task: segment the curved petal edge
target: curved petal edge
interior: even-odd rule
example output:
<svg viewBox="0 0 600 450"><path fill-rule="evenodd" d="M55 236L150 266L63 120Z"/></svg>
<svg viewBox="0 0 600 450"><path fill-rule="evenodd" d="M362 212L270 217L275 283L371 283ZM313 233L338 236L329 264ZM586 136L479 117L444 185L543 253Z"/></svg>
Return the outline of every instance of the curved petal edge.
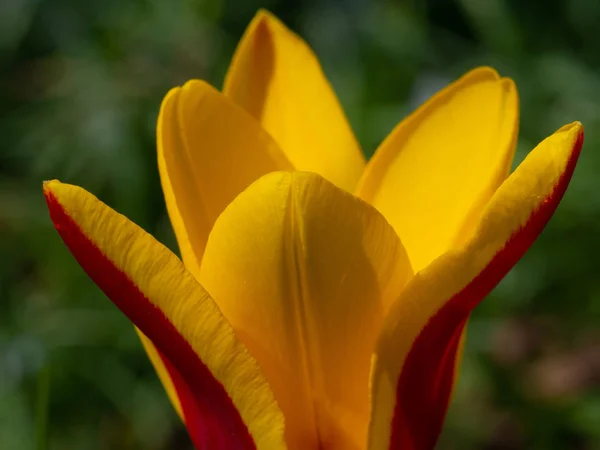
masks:
<svg viewBox="0 0 600 450"><path fill-rule="evenodd" d="M223 91L228 97L255 117L279 145L297 170L317 173L349 192L353 191L364 169L365 161L356 139L333 89L326 77L316 56L307 43L268 11L260 10L249 25L236 50L225 80Z"/></svg>
<svg viewBox="0 0 600 450"><path fill-rule="evenodd" d="M177 391L173 378L173 376L167 368L164 362L164 357L151 340L139 330L136 326L135 329L146 353L152 364L175 410L180 418L185 422L184 416L181 403L180 396Z"/></svg>
<svg viewBox="0 0 600 450"><path fill-rule="evenodd" d="M232 200L247 187L263 175L278 170L293 170L292 166L278 146L253 117L207 83L200 80L190 80L182 87L172 89L165 97L161 106L157 124L157 155L160 177L166 205L186 268L196 277L205 245L215 220Z"/></svg>
<svg viewBox="0 0 600 450"><path fill-rule="evenodd" d="M260 365L286 418L286 438L290 449L303 450L322 448L357 449L365 446L369 410L368 387L371 354L386 312L413 274L402 244L391 227L375 208L337 187L319 175L306 172L277 172L262 177L236 198L218 219L208 241L199 280L213 296L223 314Z"/></svg>
<svg viewBox="0 0 600 450"><path fill-rule="evenodd" d="M368 450L431 450L437 441L447 409L456 372L456 359L462 331L470 312L496 285L522 256L539 235L559 204L574 171L583 141L583 126L576 122L562 128L539 144L499 188L484 210L473 238L460 249L446 253L416 275L392 307L379 338L373 362L371 378L372 406Z"/></svg>
<svg viewBox="0 0 600 450"><path fill-rule="evenodd" d="M150 338L162 355L177 391L190 435L197 448L226 449L285 448L283 437L283 417L277 406L270 389L254 360L235 336L233 331L205 290L200 286L175 255L136 225L101 202L91 194L79 187L63 184L55 180L44 183L44 192L52 221L65 243L87 274L141 331Z"/></svg>
<svg viewBox="0 0 600 450"><path fill-rule="evenodd" d="M518 97L516 87L512 80L500 77L491 67L480 67L471 71L439 92L399 123L381 144L368 164L357 190L359 196L378 208L403 240L414 269L418 272L439 256L465 242L471 237L482 210L509 173L515 149L518 126Z"/></svg>

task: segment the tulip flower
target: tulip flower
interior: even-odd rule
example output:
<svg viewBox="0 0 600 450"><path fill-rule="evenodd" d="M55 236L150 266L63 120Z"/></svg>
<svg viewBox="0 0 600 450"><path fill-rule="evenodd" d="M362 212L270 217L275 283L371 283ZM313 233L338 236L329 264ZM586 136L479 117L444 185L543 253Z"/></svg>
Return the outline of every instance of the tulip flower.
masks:
<svg viewBox="0 0 600 450"><path fill-rule="evenodd" d="M270 14L261 10L250 24L236 51L221 93L198 79L170 91L162 103L157 126L158 166L166 204L183 262L150 235L81 188L51 180L43 185L50 216L66 245L90 277L138 328L140 336L173 404L197 449L324 450L432 450L440 433L457 376L465 325L472 310L499 282L535 240L556 209L572 176L583 142L583 127L577 122L566 125L544 140L510 173L518 129L518 98L514 83L489 68L476 68L441 91L396 126L367 164L333 91L308 45Z"/></svg>

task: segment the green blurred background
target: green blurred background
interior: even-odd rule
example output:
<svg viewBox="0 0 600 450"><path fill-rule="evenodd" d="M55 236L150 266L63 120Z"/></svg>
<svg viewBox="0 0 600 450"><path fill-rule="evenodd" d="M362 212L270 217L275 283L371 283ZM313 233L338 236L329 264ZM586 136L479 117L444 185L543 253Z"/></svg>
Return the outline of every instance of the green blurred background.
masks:
<svg viewBox="0 0 600 450"><path fill-rule="evenodd" d="M585 148L571 185L554 218L536 245L473 315L461 382L438 449L600 449L600 283L598 277L600 245L600 49L600 2L596 0L513 0L345 1L327 0L247 2L216 0L1 0L0 5L0 440L0 450L47 449L190 449L190 443L155 376L131 326L78 267L50 223L41 192L41 180L55 178L82 185L174 249L174 242L161 194L155 160L155 123L161 99L170 87L201 77L219 87L237 41L258 7L270 9L309 41L322 61L366 153L370 154L395 124L431 94L472 67L486 63L516 80L520 92L522 117L518 159L562 124L579 119L586 127Z"/></svg>

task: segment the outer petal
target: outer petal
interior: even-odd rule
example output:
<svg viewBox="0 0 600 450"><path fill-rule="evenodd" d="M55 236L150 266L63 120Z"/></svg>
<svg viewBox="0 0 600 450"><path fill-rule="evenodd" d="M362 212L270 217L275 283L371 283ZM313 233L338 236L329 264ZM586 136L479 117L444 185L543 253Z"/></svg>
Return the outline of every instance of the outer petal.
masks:
<svg viewBox="0 0 600 450"><path fill-rule="evenodd" d="M369 437L369 450L399 449L406 450L429 450L434 447L445 415L455 372L455 358L463 326L471 311L492 289L521 257L539 234L555 210L573 173L583 140L583 128L578 122L562 128L538 145L511 176L501 186L486 206L473 238L461 249L448 252L419 273L408 284L388 315L377 345L372 376L372 413Z"/></svg>
<svg viewBox="0 0 600 450"><path fill-rule="evenodd" d="M277 170L291 170L292 166L270 137L251 116L205 82L194 80L179 88L172 89L164 100L160 112L157 131L159 171L168 211L186 267L196 276L208 235L216 219L226 206L243 190L262 175Z"/></svg>
<svg viewBox="0 0 600 450"><path fill-rule="evenodd" d="M368 413L368 385L370 360L375 339L390 302L397 296L412 272L402 245L390 226L375 209L313 173L279 172L263 177L238 196L219 218L210 236L202 264L200 280L217 301L220 309L263 369L286 419L286 439L291 449L301 450L321 448L365 449Z"/></svg>
<svg viewBox="0 0 600 450"><path fill-rule="evenodd" d="M261 9L250 24L238 46L224 84L224 93L258 119L264 128L274 137L296 168L317 173L344 189L353 191L364 169L364 158L332 88L323 73L317 58L306 43L268 12Z"/></svg>
<svg viewBox="0 0 600 450"><path fill-rule="evenodd" d="M357 195L371 203L385 215L403 241L416 272L458 243L464 243L471 235L483 208L489 199L508 174L514 153L518 124L518 98L513 80L502 78L491 68L480 68L472 71L436 95L397 126L382 144L369 163Z"/></svg>
<svg viewBox="0 0 600 450"><path fill-rule="evenodd" d="M283 417L276 404L270 389L254 360L236 338L232 329L211 298L171 252L134 224L79 187L62 184L52 180L43 185L51 217L59 233L81 266L106 294L156 345L177 391L190 435L197 449L283 449Z"/></svg>
<svg viewBox="0 0 600 450"><path fill-rule="evenodd" d="M163 101L157 126L158 164L168 212L177 238L181 254L188 270L197 275L207 238L216 218L230 201L245 188L259 177L270 171L293 168L274 142L253 118L205 82L195 80L187 83L181 88L172 89ZM140 336L146 350L175 408L181 416L179 403L168 373L151 341Z"/></svg>
<svg viewBox="0 0 600 450"><path fill-rule="evenodd" d="M156 371L159 378L174 408L181 419L185 421L181 404L174 381L171 378L171 376L163 361L163 356L150 339L146 336L136 327L136 331L149 358Z"/></svg>

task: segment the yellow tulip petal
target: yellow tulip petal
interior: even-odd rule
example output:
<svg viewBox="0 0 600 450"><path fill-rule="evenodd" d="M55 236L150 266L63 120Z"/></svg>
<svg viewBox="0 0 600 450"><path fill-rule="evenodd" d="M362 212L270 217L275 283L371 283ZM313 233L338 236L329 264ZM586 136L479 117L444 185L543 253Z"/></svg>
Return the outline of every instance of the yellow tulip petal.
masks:
<svg viewBox="0 0 600 450"><path fill-rule="evenodd" d="M408 284L390 310L377 343L372 374L372 414L369 435L369 450L429 450L433 449L441 428L448 404L455 374L456 358L464 325L471 311L495 286L521 257L538 236L558 205L570 180L578 158L583 140L583 127L577 122L562 128L539 144L508 179L502 184L486 206L473 236L464 247L446 253L416 275Z"/></svg>
<svg viewBox="0 0 600 450"><path fill-rule="evenodd" d="M248 27L236 50L224 84L224 93L254 116L279 144L297 170L316 172L343 189L353 192L364 168L364 158L336 96L325 76L315 55L306 43L271 14L261 9Z"/></svg>
<svg viewBox="0 0 600 450"><path fill-rule="evenodd" d="M493 69L479 67L440 92L398 125L381 145L369 163L358 191L359 196L372 204L384 214L403 241L415 272L419 270L457 243L463 243L471 235L483 208L491 196L508 174L514 153L518 124L518 99L515 85L511 80L499 77Z"/></svg>
<svg viewBox="0 0 600 450"><path fill-rule="evenodd" d="M200 279L236 332L263 369L286 419L286 440L290 449L299 450L324 448L364 449L368 414L368 384L371 356L375 339L388 306L397 296L412 272L402 245L391 227L374 208L316 174L301 172L278 172L261 178L236 198L217 220L209 238L201 268Z"/></svg>
<svg viewBox="0 0 600 450"><path fill-rule="evenodd" d="M166 204L184 262L193 275L197 275L200 261L208 235L217 216L234 197L257 178L273 170L288 169L292 167L273 141L254 119L213 88L201 81L190 81L182 88L175 88L165 97L158 120L158 163ZM161 359L150 341L142 338L142 342L176 410L180 409L173 391L172 383Z"/></svg>
<svg viewBox="0 0 600 450"><path fill-rule="evenodd" d="M272 392L255 361L235 336L231 327L209 295L186 269L176 256L140 228L81 188L52 181L43 185L51 217L57 230L76 259L92 279L105 293L157 347L177 392L190 435L197 448L223 449L284 449L283 432L283 417L275 402Z"/></svg>
<svg viewBox="0 0 600 450"><path fill-rule="evenodd" d="M251 116L205 82L196 80L186 83L183 87L171 90L164 100L159 114L157 135L159 171L168 211L186 268L196 275L208 235L216 218L233 198L262 175L277 170L291 170L292 166L270 137Z"/></svg>

